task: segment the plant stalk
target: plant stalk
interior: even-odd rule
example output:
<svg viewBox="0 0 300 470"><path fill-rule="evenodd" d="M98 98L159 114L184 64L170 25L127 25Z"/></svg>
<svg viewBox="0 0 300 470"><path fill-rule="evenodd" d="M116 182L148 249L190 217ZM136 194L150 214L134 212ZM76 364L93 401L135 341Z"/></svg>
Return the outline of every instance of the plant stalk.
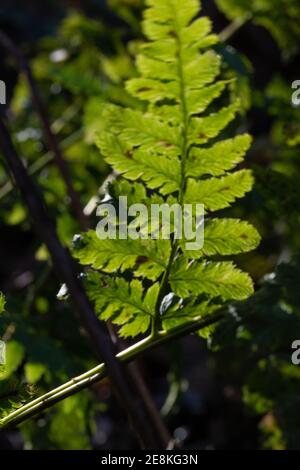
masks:
<svg viewBox="0 0 300 470"><path fill-rule="evenodd" d="M79 376L72 379L66 383L38 398L28 403L1 420L1 428L5 428L14 426L23 422L29 418L51 407L55 404L64 399L79 392L104 378L107 374L106 364L102 363L101 364ZM186 335L203 329L223 319L226 313L226 309L220 309L219 311L206 317L175 328L167 332L163 331L159 332L155 338L150 336L131 346L116 355L116 358L123 363L127 363L133 361L146 352Z"/></svg>

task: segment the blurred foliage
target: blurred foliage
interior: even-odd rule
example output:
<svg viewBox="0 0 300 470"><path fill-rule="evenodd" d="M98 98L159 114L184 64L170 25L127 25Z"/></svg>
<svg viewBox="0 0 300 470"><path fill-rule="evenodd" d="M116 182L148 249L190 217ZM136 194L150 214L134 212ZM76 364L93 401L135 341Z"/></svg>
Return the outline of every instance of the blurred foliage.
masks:
<svg viewBox="0 0 300 470"><path fill-rule="evenodd" d="M299 255L292 262L280 264L276 273L268 275L263 281L260 289L251 299L243 304L232 306L231 312L231 318L219 325L215 333L211 347L219 356L219 362L222 366L219 374L225 374L224 380L241 388L245 402L253 412L260 416L260 426L263 435L262 442L264 447L276 449L299 449L300 401L298 392L300 381L300 369L291 362L291 345L295 338L295 333L300 327L300 295L299 291L300 261ZM232 360L238 356L239 361Z"/></svg>
<svg viewBox="0 0 300 470"><path fill-rule="evenodd" d="M141 13L143 9L145 2L144 0L108 0L108 5L123 19L129 24L133 31L137 33L141 33L141 25L140 21Z"/></svg>
<svg viewBox="0 0 300 470"><path fill-rule="evenodd" d="M217 353L217 369L226 384L230 384L241 390L244 402L259 419L258 426L261 433L261 444L262 448L281 449L299 449L300 441L298 416L300 411L300 403L297 390L299 386L300 374L299 368L291 363L292 350L291 346L299 331L300 311L299 282L300 278L299 237L300 208L299 177L300 148L299 135L300 108L292 104L292 83L288 81L283 71L275 74L264 90L252 89L251 94L252 104L261 115L270 122L268 131L257 135L251 153L256 179L256 201L252 201L255 217L263 235L265 263L274 262L274 271L270 271L259 283L257 293L247 302L232 306L230 318L219 325L211 344L212 350ZM255 2L251 4L222 0L218 2L232 18L239 16L246 12L253 8L253 20L270 29L284 50L296 52L299 41L299 27L272 2ZM259 6L273 8L266 22L259 12ZM292 2L286 2L288 11L296 16L298 6ZM283 21L274 22L279 13Z"/></svg>
<svg viewBox="0 0 300 470"><path fill-rule="evenodd" d="M15 265L2 270L0 274L5 289L18 291L8 296L7 311L1 315L0 335L7 343L7 361L0 378L2 415L6 415L32 397L46 391L93 366L85 340L78 335L78 327L67 306L62 306L55 298L60 285L53 274L47 251L31 234L29 219L17 192L12 187L5 166L0 165L0 212L1 224L10 234L13 229L27 251L19 255L30 260L31 273L25 272L22 279L23 265L17 260ZM54 36L42 37L38 43L38 53L31 59L31 67L43 100L46 104L53 130L59 139L64 157L68 163L75 188L79 194L83 205L89 202L97 192L108 173L108 169L91 142L89 135L93 119L97 120L97 114L90 119L90 127L86 130L85 109L90 107L89 102L109 100L118 104L132 104L132 99L123 91L122 81L134 74L132 60L122 39L123 32L122 28L111 29L99 20L90 19L81 14L72 11L60 25ZM68 244L80 226L70 213L70 205L63 182L45 142L40 122L32 105L28 87L22 75L18 76L9 105L12 124L12 137L30 172L41 188L52 217L56 219L59 236L64 243ZM25 424L22 429L26 448L89 448L94 431L93 416L101 404L91 393L82 393L60 404L42 422ZM7 57L7 66L14 67L12 59Z"/></svg>
<svg viewBox="0 0 300 470"><path fill-rule="evenodd" d="M253 0L250 2L246 0L216 0L217 4L220 8L227 16L230 20L247 18L269 30L270 32L278 42L280 46L287 55L296 53L299 47L300 29L299 19L300 11L300 5L298 0Z"/></svg>
<svg viewBox="0 0 300 470"><path fill-rule="evenodd" d="M213 352L205 366L222 387L233 386L240 405L242 399L254 422L254 432L262 448L300 448L298 395L300 368L291 364L291 342L298 338L300 310L299 285L300 278L299 183L300 108L291 105L291 81L300 79L297 64L299 60L300 6L298 0L215 0L230 21L250 20L247 25L257 24L269 31L278 44L283 58L278 67L266 60L262 65L270 68L271 80L258 90L255 78L265 71L255 67L255 57L260 55L254 44L248 57L244 52L242 35L236 34L235 49L230 40L216 48L223 60L222 73L225 78L237 77L230 85L230 100L241 99L242 115L227 132L251 132L255 137L246 164L254 169L257 181L254 192L241 204L230 211L230 216L250 219L262 235L263 243L257 252L236 257L236 262L256 279L257 293L247 303L232 305L231 314L217 329L211 343ZM121 106L142 107L124 91L123 82L136 75L133 62L141 37L141 16L144 0L72 1L28 1L25 8L19 0L2 0L0 8L0 24L20 45L28 57L54 131L58 138L83 206L87 207L94 225L95 196L110 171L93 144L94 133L104 125L98 120L100 104L105 100ZM0 288L6 293L6 310L0 315L0 338L6 340L8 363L0 372L0 406L3 415L94 365L88 348L68 307L56 299L59 283L52 270L47 251L31 231L29 218L17 191L12 186L1 157L0 164L0 213L1 243ZM103 383L94 389L69 398L41 416L22 425L24 447L30 449L62 449L134 446L126 425L114 410L107 384ZM72 215L65 187L44 139L40 122L33 108L26 83L10 55L2 53L1 70L9 82L9 114L13 139L29 170L42 190L52 217L56 219L60 238L67 245L80 227ZM219 446L210 434L199 437L199 414L194 411L202 400L198 389L187 384L188 368L182 369L168 382L170 393L184 382L185 388L171 400L167 415L172 429L194 419L197 424L191 427L191 442L196 446ZM151 380L160 384L157 401L162 404L169 392L160 385L167 374L163 367L159 378L160 356ZM239 420L232 417L223 430L223 446L228 445L227 434L234 427L242 445L247 445L241 436ZM220 412L218 407L205 417L212 427L212 415ZM176 362L182 351L176 346ZM204 372L193 368L196 376ZM257 445L254 438L249 447ZM0 296L0 307L5 302ZM197 384L201 389L202 379Z"/></svg>

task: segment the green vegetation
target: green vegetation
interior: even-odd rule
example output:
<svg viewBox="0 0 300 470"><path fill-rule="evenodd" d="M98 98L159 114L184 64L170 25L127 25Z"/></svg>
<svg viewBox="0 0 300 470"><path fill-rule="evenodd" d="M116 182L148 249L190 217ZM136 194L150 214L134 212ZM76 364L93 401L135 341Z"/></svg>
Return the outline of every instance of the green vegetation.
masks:
<svg viewBox="0 0 300 470"><path fill-rule="evenodd" d="M1 109L0 185L1 255L0 293L0 338L6 342L7 363L0 366L0 421L4 434L18 424L25 449L65 449L163 447L177 428L187 426L191 447L299 449L299 368L291 363L292 345L299 331L300 300L299 221L299 128L300 108L291 105L291 82L298 79L296 63L299 58L299 7L295 0L268 1L216 0L215 4L231 23L210 21L198 0L112 0L87 13L70 10L52 31L13 49L5 42L10 33L3 20L5 35L0 40L4 50L3 77L13 76L7 107ZM129 204L205 204L204 246L198 250L187 250L186 240L168 239L101 239L96 235L97 208L109 200L116 208L119 196L127 196ZM32 192L25 177L25 191L11 163L13 148L40 193ZM148 433L143 434L135 408L143 410L157 408L157 416L145 414ZM133 373L124 368L125 383L116 372L116 363L133 363L135 358L140 361ZM222 423L220 435L210 434L214 414ZM42 218L30 207L30 200L47 208ZM12 147L3 145L8 134ZM101 332L111 340L99 341ZM64 250L69 249L75 265ZM267 45L259 45L267 37Z"/></svg>

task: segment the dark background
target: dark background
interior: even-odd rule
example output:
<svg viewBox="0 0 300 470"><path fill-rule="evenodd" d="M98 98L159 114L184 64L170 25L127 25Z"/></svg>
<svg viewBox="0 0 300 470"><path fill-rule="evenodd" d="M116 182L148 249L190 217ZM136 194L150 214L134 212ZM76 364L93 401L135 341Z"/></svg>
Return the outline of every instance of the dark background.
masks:
<svg viewBox="0 0 300 470"><path fill-rule="evenodd" d="M266 385L262 379L251 375L262 356L273 365L274 341L290 366L290 340L297 336L299 298L286 299L287 292L297 290L298 281L299 219L299 145L287 146L287 138L291 139L299 132L299 111L290 106L291 82L300 78L298 45L300 36L281 41L254 16L219 48L224 60L224 74L233 71L240 79L231 93L241 95L244 109L237 126L253 135L254 143L246 164L255 171L257 183L253 192L244 200L233 215L243 215L254 223L262 234L263 241L256 253L241 257L236 261L255 278L259 306L249 304L246 311L254 314L254 326L243 344L229 345L222 335L213 341L214 353L196 336L186 338L148 354L139 361L142 372L157 404L163 411L167 425L184 447L213 449L300 448L300 441L294 430L299 414L298 392L299 378L278 371L278 377L271 374ZM133 64L135 41L141 37L140 23L143 1L113 1L108 4L101 0L69 1L0 0L0 27L24 53L29 60L48 114L64 150L76 189L84 206L89 202L109 172L92 143L86 107L95 97L127 105L131 101L122 91L123 82L134 73ZM67 305L56 300L56 294L60 287L45 250L32 230L30 220L16 189L9 189L7 168L1 158L0 164L0 288L7 296L7 313L3 318L0 333L23 347L19 360L12 367L12 371L36 386L39 392L45 391L93 365L89 350ZM9 431L0 433L0 448L67 449L71 448L126 449L135 448L137 444L122 412L113 400L108 381L104 381L85 392L23 426L21 431ZM48 152L26 85L12 55L0 44L0 79L7 83L8 104L0 110L8 116L14 142L29 168L38 162L43 166L32 176L43 192L51 215L56 220L61 240L68 245L79 227L70 210L69 201L55 165L41 161ZM222 32L231 22L213 1L205 0L202 13L212 18L215 32ZM274 293L271 286L264 287L262 279L284 261L291 269ZM259 396L253 406L243 399L245 388L255 390ZM291 306L294 323L279 310L284 302ZM264 349L264 355L252 359L253 343ZM238 337L237 325L227 324L220 327L232 331L231 338ZM62 51L67 56L61 61L55 60L55 51ZM284 2L279 2L279 16L285 16ZM269 324L271 314L277 315L273 331ZM289 401L295 400L292 410L281 409ZM282 31L289 32L288 17Z"/></svg>

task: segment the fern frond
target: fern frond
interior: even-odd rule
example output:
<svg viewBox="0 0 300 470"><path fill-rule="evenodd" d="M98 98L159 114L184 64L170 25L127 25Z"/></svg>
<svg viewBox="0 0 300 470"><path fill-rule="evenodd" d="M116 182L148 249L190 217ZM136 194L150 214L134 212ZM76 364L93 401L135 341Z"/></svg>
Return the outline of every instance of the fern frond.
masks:
<svg viewBox="0 0 300 470"><path fill-rule="evenodd" d="M148 41L141 46L137 61L139 76L127 82L126 88L136 98L141 100L140 110L105 104L99 106L99 132L95 140L104 158L120 176L108 190L113 200L124 195L128 196L128 203L143 203L149 208L152 203L204 204L206 213L214 212L228 207L252 189L253 177L249 170L236 169L243 159L252 141L248 134L216 141L218 137L235 118L240 108L240 102L236 101L219 108L217 100L224 102L229 82L220 79L221 60L215 50L207 50L217 42L217 37L211 31L211 22L206 18L197 18L199 5L198 0L147 0L143 26ZM173 323L188 321L194 316L208 314L218 305L231 300L242 300L253 293L253 285L249 275L236 268L232 262L216 262L207 260L211 255L227 256L250 251L259 244L259 235L251 225L239 220L213 218L206 223L204 246L200 251L187 251L183 240L100 240L90 233L84 236L85 244L74 251L81 263L107 274L103 286L103 274L92 273L92 296L103 319L110 318L122 326L121 334L133 336L150 328L155 332L158 324L166 327L170 309L164 311L167 300L177 298L172 308ZM130 283L121 278L125 270Z"/></svg>

